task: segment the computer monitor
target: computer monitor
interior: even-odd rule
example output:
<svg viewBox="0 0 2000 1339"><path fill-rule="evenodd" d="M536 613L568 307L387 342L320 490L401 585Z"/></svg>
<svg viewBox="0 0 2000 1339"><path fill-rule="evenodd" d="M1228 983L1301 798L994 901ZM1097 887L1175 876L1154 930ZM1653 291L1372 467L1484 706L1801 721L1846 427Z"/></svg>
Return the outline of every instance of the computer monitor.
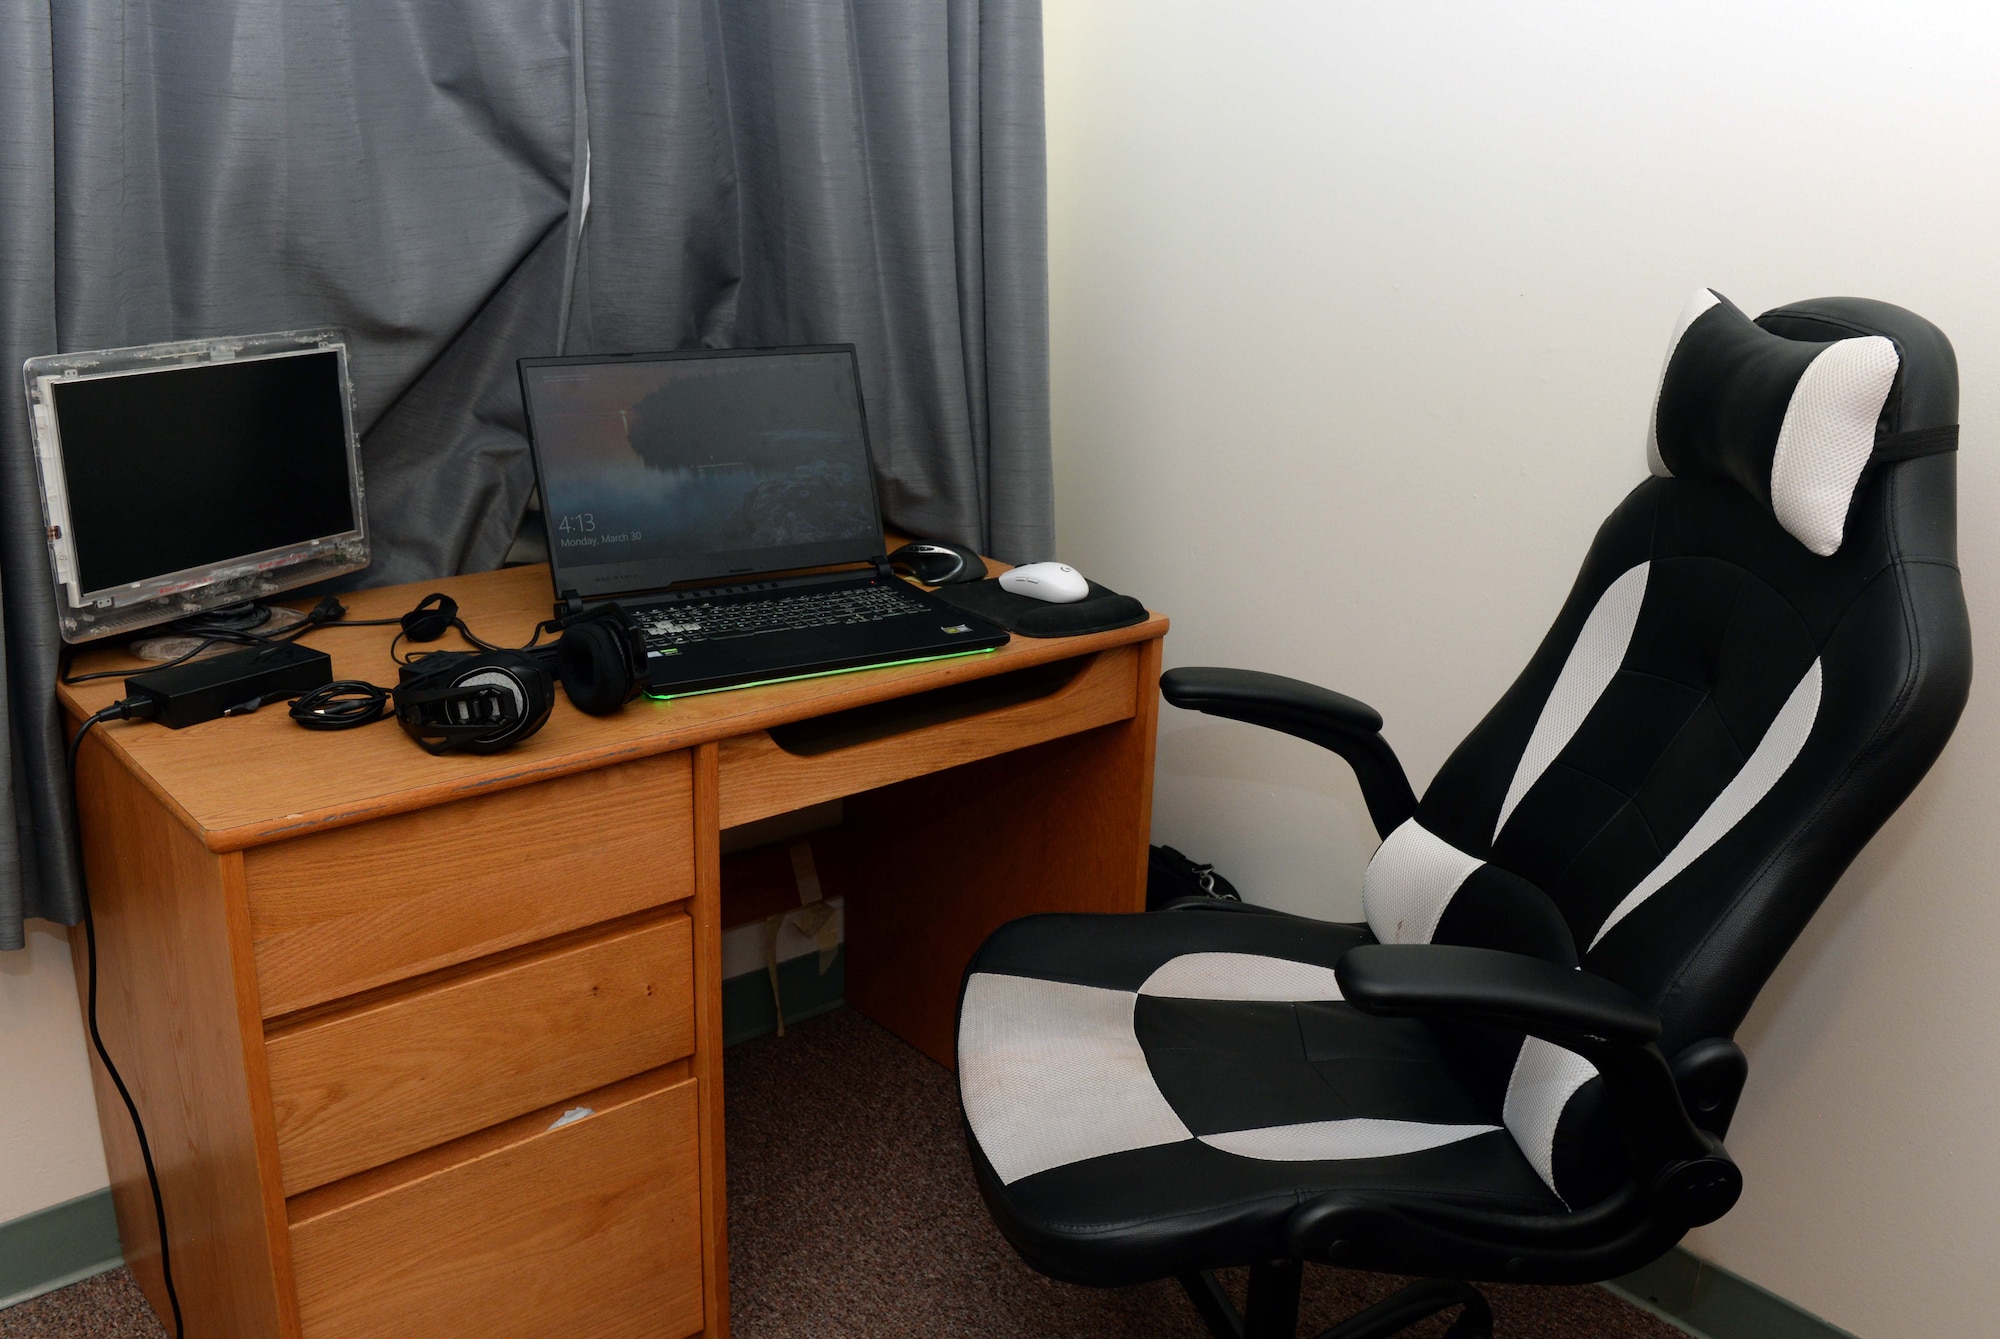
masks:
<svg viewBox="0 0 2000 1339"><path fill-rule="evenodd" d="M85 642L260 598L365 567L370 557L345 342L339 330L316 329L32 358L24 369L61 635L69 643Z"/></svg>

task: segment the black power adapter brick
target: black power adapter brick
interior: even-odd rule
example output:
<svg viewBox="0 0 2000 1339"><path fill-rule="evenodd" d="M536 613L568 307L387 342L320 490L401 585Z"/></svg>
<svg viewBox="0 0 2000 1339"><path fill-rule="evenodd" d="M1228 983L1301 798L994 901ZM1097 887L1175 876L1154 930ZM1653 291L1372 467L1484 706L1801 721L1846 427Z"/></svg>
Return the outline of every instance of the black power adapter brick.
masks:
<svg viewBox="0 0 2000 1339"><path fill-rule="evenodd" d="M183 728L228 715L253 711L266 702L297 696L332 682L330 657L323 651L289 642L235 652L132 676L124 680L127 698L151 704L150 718L173 729Z"/></svg>

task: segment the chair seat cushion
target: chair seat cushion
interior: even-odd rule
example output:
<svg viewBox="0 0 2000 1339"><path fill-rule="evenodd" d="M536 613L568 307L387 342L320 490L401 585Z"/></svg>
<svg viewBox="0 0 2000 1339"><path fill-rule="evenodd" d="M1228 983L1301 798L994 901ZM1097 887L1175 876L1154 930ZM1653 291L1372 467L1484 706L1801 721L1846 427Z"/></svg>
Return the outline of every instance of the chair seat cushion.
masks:
<svg viewBox="0 0 2000 1339"><path fill-rule="evenodd" d="M1510 1212L1564 1212L1502 1124L1502 1090L1477 1088L1447 1056L1452 1037L1423 1022L1372 1018L1341 1002L1332 967L1346 949L1372 940L1367 928L1254 911L1194 908L1136 916L1041 915L1010 923L985 943L969 969L960 1008L958 1053L961 1094L981 1187L1003 1232L1032 1264L1057 1277L1105 1285L1285 1256L1290 1212L1322 1191L1411 1195Z"/></svg>

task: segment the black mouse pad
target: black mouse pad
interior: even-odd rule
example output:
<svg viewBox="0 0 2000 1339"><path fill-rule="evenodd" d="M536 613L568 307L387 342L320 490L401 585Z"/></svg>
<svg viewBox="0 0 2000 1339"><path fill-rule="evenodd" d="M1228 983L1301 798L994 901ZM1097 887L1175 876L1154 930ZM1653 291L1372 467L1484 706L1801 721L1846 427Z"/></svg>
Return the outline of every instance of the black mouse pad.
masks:
<svg viewBox="0 0 2000 1339"><path fill-rule="evenodd" d="M933 590L936 597L1015 634L1043 638L1082 635L1131 626L1145 621L1149 613L1139 601L1090 581L1088 594L1083 600L1065 604L1054 604L1004 591L996 578L971 583L942 586Z"/></svg>

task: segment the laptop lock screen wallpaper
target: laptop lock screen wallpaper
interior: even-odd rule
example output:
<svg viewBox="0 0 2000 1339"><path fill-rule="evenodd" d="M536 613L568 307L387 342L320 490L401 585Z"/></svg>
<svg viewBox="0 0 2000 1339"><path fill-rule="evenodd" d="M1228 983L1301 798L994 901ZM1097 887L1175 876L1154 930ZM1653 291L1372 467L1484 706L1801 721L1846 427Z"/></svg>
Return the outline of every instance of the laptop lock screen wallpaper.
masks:
<svg viewBox="0 0 2000 1339"><path fill-rule="evenodd" d="M657 565L680 572L692 562L753 551L851 542L864 554L879 546L880 539L851 354L840 351L544 365L527 369L550 547L560 565Z"/></svg>

